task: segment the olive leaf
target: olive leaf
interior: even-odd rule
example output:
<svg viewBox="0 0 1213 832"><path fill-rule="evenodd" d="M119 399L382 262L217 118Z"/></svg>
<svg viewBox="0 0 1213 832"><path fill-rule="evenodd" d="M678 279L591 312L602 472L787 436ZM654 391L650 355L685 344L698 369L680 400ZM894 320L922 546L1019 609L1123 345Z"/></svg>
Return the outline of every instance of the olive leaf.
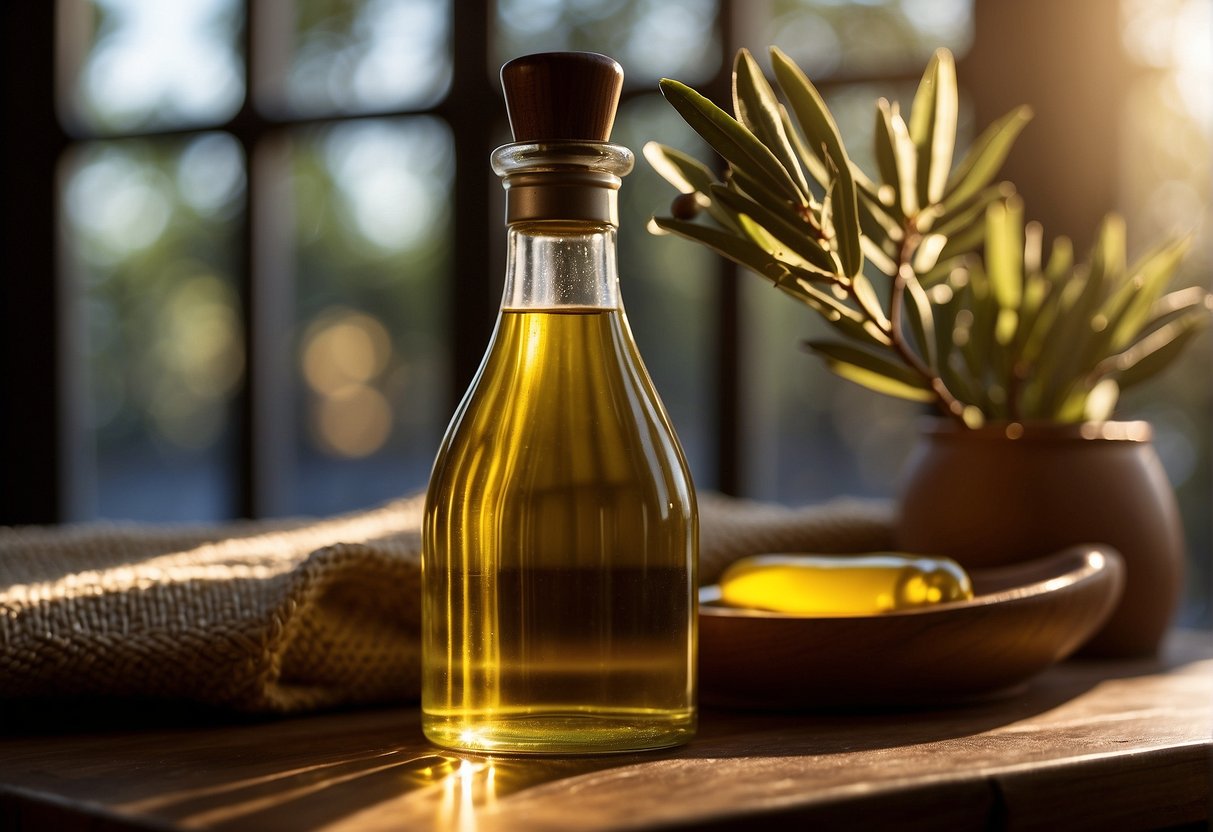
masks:
<svg viewBox="0 0 1213 832"><path fill-rule="evenodd" d="M725 186L716 184L711 186L711 197L735 214L748 216L769 234L806 263L828 275L835 274L836 264L831 256L816 240L804 222L777 210L773 210Z"/></svg>
<svg viewBox="0 0 1213 832"><path fill-rule="evenodd" d="M704 165L681 151L650 141L645 144L642 150L644 156L654 170L683 194L697 193L708 199L708 211L717 222L727 227L734 226L731 217L710 201L710 190L715 181L713 173Z"/></svg>
<svg viewBox="0 0 1213 832"><path fill-rule="evenodd" d="M885 186L871 194L872 198L881 208L895 210L896 228L906 219L902 203L901 191L905 180L898 155L896 134L893 124L893 111L888 101L882 98L877 101L874 135L875 155L881 179Z"/></svg>
<svg viewBox="0 0 1213 832"><path fill-rule="evenodd" d="M728 232L698 223L665 217L655 217L653 221L660 229L700 243L740 265L750 269L776 282L788 273L788 266L771 257L769 253L751 240L739 237Z"/></svg>
<svg viewBox="0 0 1213 832"><path fill-rule="evenodd" d="M905 307L906 315L921 355L927 368L937 368L936 350L937 346L933 313L929 297L914 275L913 269L907 268L901 270L908 302Z"/></svg>
<svg viewBox="0 0 1213 832"><path fill-rule="evenodd" d="M731 165L745 172L771 190L793 200L800 200L802 195L786 171L771 151L735 119L706 98L685 85L669 79L660 81L660 88L665 97L686 121Z"/></svg>
<svg viewBox="0 0 1213 832"><path fill-rule="evenodd" d="M1202 308L1196 308L1159 328L1117 355L1104 360L1109 365L1105 371L1098 367L1096 372L1114 373L1122 390L1140 383L1154 376L1175 361L1197 334L1209 325L1209 305L1205 304Z"/></svg>
<svg viewBox="0 0 1213 832"><path fill-rule="evenodd" d="M920 229L942 235L947 238L972 227L979 227L984 232L984 220L988 206L999 199L1006 200L1015 194L1015 187L1010 182L1000 182L979 191L971 201L935 218L932 224Z"/></svg>
<svg viewBox="0 0 1213 832"><path fill-rule="evenodd" d="M788 137L782 119L780 106L770 85L747 49L740 49L734 62L733 85L733 99L738 121L747 128L768 148L791 176L801 193L801 204L807 204L810 196L809 187L797 159L797 154Z"/></svg>
<svg viewBox="0 0 1213 832"><path fill-rule="evenodd" d="M839 256L844 276L851 277L859 273L863 263L859 240L860 235L856 189L849 158L846 153L835 122L819 93L799 67L786 55L776 47L771 47L771 54L776 76L794 114L808 140L808 148L832 169L837 186L834 196L834 226L836 230Z"/></svg>
<svg viewBox="0 0 1213 832"><path fill-rule="evenodd" d="M994 202L987 208L987 224L985 258L990 287L998 307L994 335L999 344L1007 345L1013 340L1018 324L1018 309L1022 300L1024 255L1023 204L1017 196L1007 200Z"/></svg>
<svg viewBox="0 0 1213 832"><path fill-rule="evenodd" d="M917 151L917 167L918 201L922 206L936 204L941 201L950 171L956 137L959 103L955 64L950 52L940 48L934 53L924 73L913 102L909 132Z"/></svg>
<svg viewBox="0 0 1213 832"><path fill-rule="evenodd" d="M1172 278L1189 246L1191 240L1184 238L1161 246L1147 255L1132 270L1134 277L1124 285L1132 288L1122 314L1109 325L1111 346L1115 349L1120 349L1128 343L1135 333L1147 325L1151 309Z"/></svg>
<svg viewBox="0 0 1213 832"><path fill-rule="evenodd" d="M804 303L820 315L822 319L846 337L863 344L880 348L891 346L889 336L873 322L841 300L815 286L803 276L790 273L775 284L778 289Z"/></svg>
<svg viewBox="0 0 1213 832"><path fill-rule="evenodd" d="M939 204L944 215L962 205L992 182L996 176L1018 135L1031 118L1032 114L1030 108L1021 106L1007 114L989 126L974 143L968 153L952 173L944 189L944 196Z"/></svg>
<svg viewBox="0 0 1213 832"><path fill-rule="evenodd" d="M831 370L842 377L884 394L919 402L930 401L934 396L926 381L901 364L852 345L833 342L811 341L805 344L814 352L822 356Z"/></svg>
<svg viewBox="0 0 1213 832"><path fill-rule="evenodd" d="M881 301L870 281L860 272L852 278L851 286L854 297L864 312L877 326L886 331L891 328L891 323L884 313Z"/></svg>
<svg viewBox="0 0 1213 832"><path fill-rule="evenodd" d="M642 153L654 170L683 193L700 192L706 194L711 185L715 180L715 176L710 169L687 154L650 140L643 146Z"/></svg>
<svg viewBox="0 0 1213 832"><path fill-rule="evenodd" d="M910 135L909 129L901 115L898 108L894 105L889 112L887 122L895 163L897 178L896 192L902 216L908 218L916 216L922 203L919 196L917 180L918 174L918 150Z"/></svg>

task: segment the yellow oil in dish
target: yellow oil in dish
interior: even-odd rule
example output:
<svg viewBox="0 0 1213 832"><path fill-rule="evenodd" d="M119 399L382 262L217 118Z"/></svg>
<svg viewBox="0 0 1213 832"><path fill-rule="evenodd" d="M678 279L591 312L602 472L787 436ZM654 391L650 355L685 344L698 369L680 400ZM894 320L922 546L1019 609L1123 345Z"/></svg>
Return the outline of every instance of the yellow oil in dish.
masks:
<svg viewBox="0 0 1213 832"><path fill-rule="evenodd" d="M437 744L466 750L569 753L662 747L685 742L695 730L695 557L698 539L693 492L682 455L618 308L561 307L549 309L503 309L486 361L452 423L432 474L424 525L423 730Z"/></svg>
<svg viewBox="0 0 1213 832"><path fill-rule="evenodd" d="M878 614L973 598L972 583L963 568L950 559L907 556L892 554L850 556L782 555L762 555L740 559L725 570L720 580L721 600L728 605L804 615L838 616Z"/></svg>

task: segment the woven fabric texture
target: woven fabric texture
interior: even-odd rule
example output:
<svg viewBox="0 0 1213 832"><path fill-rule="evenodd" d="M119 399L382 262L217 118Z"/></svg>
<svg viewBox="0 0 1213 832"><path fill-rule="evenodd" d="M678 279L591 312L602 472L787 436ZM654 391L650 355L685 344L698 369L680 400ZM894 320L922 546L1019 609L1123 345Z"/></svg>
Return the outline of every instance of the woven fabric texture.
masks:
<svg viewBox="0 0 1213 832"><path fill-rule="evenodd" d="M420 524L424 499L419 494L371 510L328 519L238 523L199 528L102 525L0 529L0 700L46 697L128 697L181 700L251 712L296 712L337 705L416 700L420 689ZM775 551L864 552L890 548L890 512L884 504L846 500L797 510L703 494L700 499L701 533L700 582L713 582L728 563L743 555Z"/></svg>

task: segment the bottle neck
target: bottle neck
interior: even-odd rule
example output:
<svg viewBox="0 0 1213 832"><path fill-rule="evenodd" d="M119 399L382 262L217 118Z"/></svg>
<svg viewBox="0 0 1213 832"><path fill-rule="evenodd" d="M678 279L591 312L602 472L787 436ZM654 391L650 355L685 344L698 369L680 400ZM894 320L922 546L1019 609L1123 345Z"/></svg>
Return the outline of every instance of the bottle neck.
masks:
<svg viewBox="0 0 1213 832"><path fill-rule="evenodd" d="M610 224L575 223L547 221L514 224L509 227L506 278L502 309L546 309L567 307L619 309L620 303L616 257L616 229Z"/></svg>

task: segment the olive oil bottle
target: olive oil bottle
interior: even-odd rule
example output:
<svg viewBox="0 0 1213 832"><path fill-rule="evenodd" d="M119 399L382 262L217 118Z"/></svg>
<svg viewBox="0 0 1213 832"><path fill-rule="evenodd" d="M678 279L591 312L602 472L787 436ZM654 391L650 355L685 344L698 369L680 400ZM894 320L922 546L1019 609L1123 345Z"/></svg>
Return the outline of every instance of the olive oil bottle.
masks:
<svg viewBox="0 0 1213 832"><path fill-rule="evenodd" d="M620 300L615 254L617 189L634 162L631 152L608 141L623 74L614 60L586 53L551 53L520 58L502 68L514 142L495 151L492 164L506 187L508 238L506 283L499 319L481 368L450 423L431 476L423 526L423 730L439 746L478 751L581 753L658 748L686 742L695 730L697 516L694 493L682 451L636 349Z"/></svg>

